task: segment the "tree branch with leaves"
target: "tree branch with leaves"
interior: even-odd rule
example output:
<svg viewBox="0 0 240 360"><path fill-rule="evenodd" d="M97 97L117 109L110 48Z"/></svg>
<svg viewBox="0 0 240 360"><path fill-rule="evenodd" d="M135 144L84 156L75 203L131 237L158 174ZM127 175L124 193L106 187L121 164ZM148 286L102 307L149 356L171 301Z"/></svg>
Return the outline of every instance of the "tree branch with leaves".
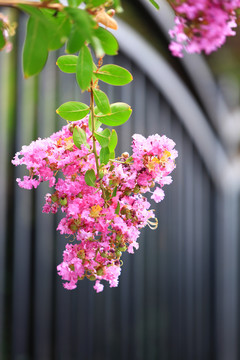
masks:
<svg viewBox="0 0 240 360"><path fill-rule="evenodd" d="M126 251L133 253L139 246L137 241L141 229L147 225L154 230L157 226L157 219L145 194L150 192L153 200L160 202L164 197L163 186L172 182L170 174L174 169L177 152L174 148L175 143L165 136L154 135L147 138L137 134L133 135L132 156L125 152L117 158L115 154L118 138L115 127L122 125L128 121L132 112L130 105L120 102L110 104L107 94L100 89L101 82L114 86L123 86L128 84L134 79L128 70L115 64L103 64L105 55L118 55L118 42L112 33L106 28L117 29L117 22L113 17L116 11L122 11L119 0L108 1L96 0L69 0L68 5L48 1L29 3L10 0L3 4L16 7L29 15L23 53L23 70L25 78L38 74L46 63L49 51L57 50L65 44L67 55L60 56L57 61L57 66L62 72L76 75L76 80L81 92L89 92L89 104L76 101L69 101L61 105L55 112L68 122L62 129L45 139L39 139L24 147L14 156L13 165L25 165L28 173L23 179L17 179L18 185L26 189L36 188L44 181L48 181L51 192L45 195L44 213L62 211L64 215L57 228L63 235L71 236L74 242L67 242L63 255L63 261L57 268L59 274L65 282L64 287L68 289L76 288L78 281L85 278L96 281L94 287L97 292L103 291L102 280L108 281L111 287L117 286L122 264L121 255ZM3 16L0 21L1 47L6 47L11 26ZM93 52L97 60L96 64L93 59Z"/></svg>

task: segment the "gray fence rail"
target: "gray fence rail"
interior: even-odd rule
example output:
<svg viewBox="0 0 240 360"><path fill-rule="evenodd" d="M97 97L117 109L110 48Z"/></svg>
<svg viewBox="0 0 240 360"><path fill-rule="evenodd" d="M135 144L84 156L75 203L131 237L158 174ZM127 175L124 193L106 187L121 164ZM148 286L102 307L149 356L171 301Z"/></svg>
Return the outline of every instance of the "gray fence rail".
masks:
<svg viewBox="0 0 240 360"><path fill-rule="evenodd" d="M132 105L133 114L129 122L119 129L119 152L130 151L131 135L138 132L146 136L154 133L165 134L175 140L179 155L173 183L166 190L166 199L155 207L159 222L159 230L144 229L139 241L140 247L134 255L126 254L118 288L110 289L106 285L103 293L96 294L89 282L83 280L75 291L63 290L61 279L56 273L56 265L61 262L66 239L55 231L58 217L41 213L47 187L43 184L36 190L29 191L18 188L15 179L24 175L24 169L12 167L10 161L16 151L38 137L47 137L65 123L55 114L55 109L68 100L88 100L78 90L74 78L57 70L55 65L58 54L52 53L43 72L37 77L24 81L21 71L21 55L26 18L20 14L17 42L12 53L0 55L0 230L0 359L29 360L183 360L238 360L237 337L237 289L238 194L230 189L220 176L225 171L231 171L226 154L203 112L178 75L148 46L122 22L118 35L122 52L116 60L117 64L125 66L133 73L134 82L123 88L106 88L111 101L125 101ZM159 65L157 75L153 69Z"/></svg>

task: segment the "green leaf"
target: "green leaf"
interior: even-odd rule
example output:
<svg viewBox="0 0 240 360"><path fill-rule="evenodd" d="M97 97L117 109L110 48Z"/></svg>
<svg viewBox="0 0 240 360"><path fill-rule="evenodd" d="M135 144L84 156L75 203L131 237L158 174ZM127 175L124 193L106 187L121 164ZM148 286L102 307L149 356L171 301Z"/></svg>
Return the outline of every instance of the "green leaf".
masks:
<svg viewBox="0 0 240 360"><path fill-rule="evenodd" d="M75 53L80 50L80 48L84 45L85 39L82 35L82 34L78 27L74 24L70 33L69 38L67 43L66 52L69 53Z"/></svg>
<svg viewBox="0 0 240 360"><path fill-rule="evenodd" d="M116 55L118 51L119 45L118 47L118 43L115 37L107 30L102 27L97 27L99 28L95 29L94 28L93 35L99 39L102 47L104 51L107 55Z"/></svg>
<svg viewBox="0 0 240 360"><path fill-rule="evenodd" d="M89 15L87 11L81 9L75 8L67 7L63 10L65 10L75 24L77 30L78 30L81 37L81 40L90 42L91 41L92 33L93 28L96 24L92 17L92 16Z"/></svg>
<svg viewBox="0 0 240 360"><path fill-rule="evenodd" d="M23 55L23 68L25 79L31 76L39 73L43 68L46 62L48 55L48 50L47 46L48 42L48 34L45 27L40 20L31 16L28 21L26 37L24 46Z"/></svg>
<svg viewBox="0 0 240 360"><path fill-rule="evenodd" d="M107 115L100 113L96 115L98 120L102 122L104 124L110 126L117 126L121 125L126 122L129 118L132 112L131 108L128 104L119 102L120 103L115 103L110 105L111 110L111 114Z"/></svg>
<svg viewBox="0 0 240 360"><path fill-rule="evenodd" d="M70 101L71 102L67 102L61 105L56 111L62 118L66 120L73 121L79 120L85 117L89 112L89 107L85 104L80 102Z"/></svg>
<svg viewBox="0 0 240 360"><path fill-rule="evenodd" d="M57 17L55 18L53 17L55 23L54 30L55 31L51 31L48 47L49 50L56 50L60 48L61 48L68 38L71 30L71 24L69 18L63 13L59 12Z"/></svg>
<svg viewBox="0 0 240 360"><path fill-rule="evenodd" d="M107 147L103 147L102 149L101 147L100 154L100 162L101 164L105 164L106 165L108 163L109 159L109 153L110 155L109 148Z"/></svg>
<svg viewBox="0 0 240 360"><path fill-rule="evenodd" d="M68 3L70 7L75 7L75 8L79 6L82 1L80 0L68 0Z"/></svg>
<svg viewBox="0 0 240 360"><path fill-rule="evenodd" d="M104 50L100 41L96 36L92 36L91 43L92 46L94 50L95 54L97 58L103 57L105 54Z"/></svg>
<svg viewBox="0 0 240 360"><path fill-rule="evenodd" d="M97 7L107 2L105 1L107 0L85 0L85 4L86 3L88 7Z"/></svg>
<svg viewBox="0 0 240 360"><path fill-rule="evenodd" d="M110 138L111 133L109 129L107 128L101 132L97 133L95 131L94 135L97 140L101 146L103 148L108 146Z"/></svg>
<svg viewBox="0 0 240 360"><path fill-rule="evenodd" d="M104 92L100 90L94 89L93 91L94 99L98 108L101 113L106 114L110 113L111 111L109 101L107 96Z"/></svg>
<svg viewBox="0 0 240 360"><path fill-rule="evenodd" d="M117 145L118 139L118 137L116 132L113 128L112 131L112 133L111 134L109 144L108 146L111 154L112 151L113 153Z"/></svg>
<svg viewBox="0 0 240 360"><path fill-rule="evenodd" d="M64 56L60 56L57 60L57 65L61 71L62 71L66 73L76 73L76 69L78 57L74 55L62 55Z"/></svg>
<svg viewBox="0 0 240 360"><path fill-rule="evenodd" d="M44 23L45 21L45 17L43 13L36 7L30 5L22 4L18 4L18 8L32 16L39 18L37 19Z"/></svg>
<svg viewBox="0 0 240 360"><path fill-rule="evenodd" d="M115 197L117 193L117 187L116 185L112 193L112 197Z"/></svg>
<svg viewBox="0 0 240 360"><path fill-rule="evenodd" d="M115 151L111 152L110 151L109 158L110 159L115 159Z"/></svg>
<svg viewBox="0 0 240 360"><path fill-rule="evenodd" d="M93 169L89 170L87 170L85 174L85 177L84 178L87 185L94 187L96 187L96 177L95 173Z"/></svg>
<svg viewBox="0 0 240 360"><path fill-rule="evenodd" d="M116 208L115 213L116 214L118 215L120 211L120 205L119 200Z"/></svg>
<svg viewBox="0 0 240 360"><path fill-rule="evenodd" d="M73 132L73 141L76 147L79 147L77 148L81 149L81 145L83 144L89 147L89 146L87 142L86 133L83 129L78 126L75 126Z"/></svg>
<svg viewBox="0 0 240 360"><path fill-rule="evenodd" d="M158 10L160 9L159 5L158 4L155 0L149 0L152 5Z"/></svg>
<svg viewBox="0 0 240 360"><path fill-rule="evenodd" d="M76 70L76 76L78 84L83 91L89 88L91 82L93 71L93 63L92 56L89 49L85 44L81 49L79 53Z"/></svg>
<svg viewBox="0 0 240 360"><path fill-rule="evenodd" d="M130 72L122 67L121 67L117 65L109 64L110 65L105 65L100 68L99 70L94 72L95 74L100 80L112 85L120 86L125 85L131 82L133 78Z"/></svg>
<svg viewBox="0 0 240 360"><path fill-rule="evenodd" d="M6 41L4 35L3 37L3 33L1 29L0 30L0 50L3 49L6 44Z"/></svg>
<svg viewBox="0 0 240 360"><path fill-rule="evenodd" d="M56 50L63 46L66 41L71 29L70 21L68 17L65 13L61 12L56 13L56 11L52 9L39 9L32 6L26 5L17 5L20 9L26 12L30 15L37 21L41 22L45 29L48 34L48 38L44 38L47 43L48 50Z"/></svg>

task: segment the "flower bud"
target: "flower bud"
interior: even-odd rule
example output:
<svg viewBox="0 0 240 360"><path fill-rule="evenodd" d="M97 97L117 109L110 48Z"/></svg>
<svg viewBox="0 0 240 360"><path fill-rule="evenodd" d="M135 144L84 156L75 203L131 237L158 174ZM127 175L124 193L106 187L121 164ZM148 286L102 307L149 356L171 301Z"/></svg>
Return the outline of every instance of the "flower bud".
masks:
<svg viewBox="0 0 240 360"><path fill-rule="evenodd" d="M85 259L85 251L82 249L78 251L80 252L77 253L77 257L81 259Z"/></svg>
<svg viewBox="0 0 240 360"><path fill-rule="evenodd" d="M118 248L119 251L124 252L126 251L127 247L126 245L123 246Z"/></svg>
<svg viewBox="0 0 240 360"><path fill-rule="evenodd" d="M97 275L99 276L103 275L104 271L103 268L99 268L97 271Z"/></svg>
<svg viewBox="0 0 240 360"><path fill-rule="evenodd" d="M76 231L78 228L76 224L74 223L72 223L69 227L71 231Z"/></svg>
<svg viewBox="0 0 240 360"><path fill-rule="evenodd" d="M134 188L133 192L136 194L138 194L140 191L140 186L138 185L137 184Z"/></svg>
<svg viewBox="0 0 240 360"><path fill-rule="evenodd" d="M58 198L59 197L55 194L54 193L51 197L52 202L57 202Z"/></svg>
<svg viewBox="0 0 240 360"><path fill-rule="evenodd" d="M113 17L115 14L115 10L113 9L109 9L107 12L107 14L111 17Z"/></svg>
<svg viewBox="0 0 240 360"><path fill-rule="evenodd" d="M67 198L60 198L59 201L61 205L62 206L66 206L67 204Z"/></svg>
<svg viewBox="0 0 240 360"><path fill-rule="evenodd" d="M119 258L121 257L122 253L120 250L117 250L116 253L116 257Z"/></svg>
<svg viewBox="0 0 240 360"><path fill-rule="evenodd" d="M68 128L71 133L73 133L75 126L74 124L70 124Z"/></svg>
<svg viewBox="0 0 240 360"><path fill-rule="evenodd" d="M126 188L124 192L124 196L125 195L129 196L131 194L132 190L130 188Z"/></svg>
<svg viewBox="0 0 240 360"><path fill-rule="evenodd" d="M129 153L127 152L125 152L120 156L126 159L129 158Z"/></svg>
<svg viewBox="0 0 240 360"><path fill-rule="evenodd" d="M97 278L93 275L91 275L87 278L91 281L97 280L95 279Z"/></svg>

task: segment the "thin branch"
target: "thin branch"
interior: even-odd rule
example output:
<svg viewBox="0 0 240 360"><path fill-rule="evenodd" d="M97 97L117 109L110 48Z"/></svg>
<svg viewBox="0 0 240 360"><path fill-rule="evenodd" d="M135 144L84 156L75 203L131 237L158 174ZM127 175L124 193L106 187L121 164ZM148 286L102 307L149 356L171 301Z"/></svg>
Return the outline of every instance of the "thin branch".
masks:
<svg viewBox="0 0 240 360"><path fill-rule="evenodd" d="M95 128L94 111L94 104L93 87L93 83L91 80L91 88L90 86L91 92L90 102L91 120L92 132L93 146L93 150L95 157L97 172L98 177L99 175L99 165L97 152L96 147L96 141L94 136Z"/></svg>
<svg viewBox="0 0 240 360"><path fill-rule="evenodd" d="M51 3L48 1L43 2L39 2L24 0L0 0L0 6L12 7L16 7L19 5L28 5L39 8L45 8L52 9L60 11L62 11L64 7L65 6L59 3Z"/></svg>

